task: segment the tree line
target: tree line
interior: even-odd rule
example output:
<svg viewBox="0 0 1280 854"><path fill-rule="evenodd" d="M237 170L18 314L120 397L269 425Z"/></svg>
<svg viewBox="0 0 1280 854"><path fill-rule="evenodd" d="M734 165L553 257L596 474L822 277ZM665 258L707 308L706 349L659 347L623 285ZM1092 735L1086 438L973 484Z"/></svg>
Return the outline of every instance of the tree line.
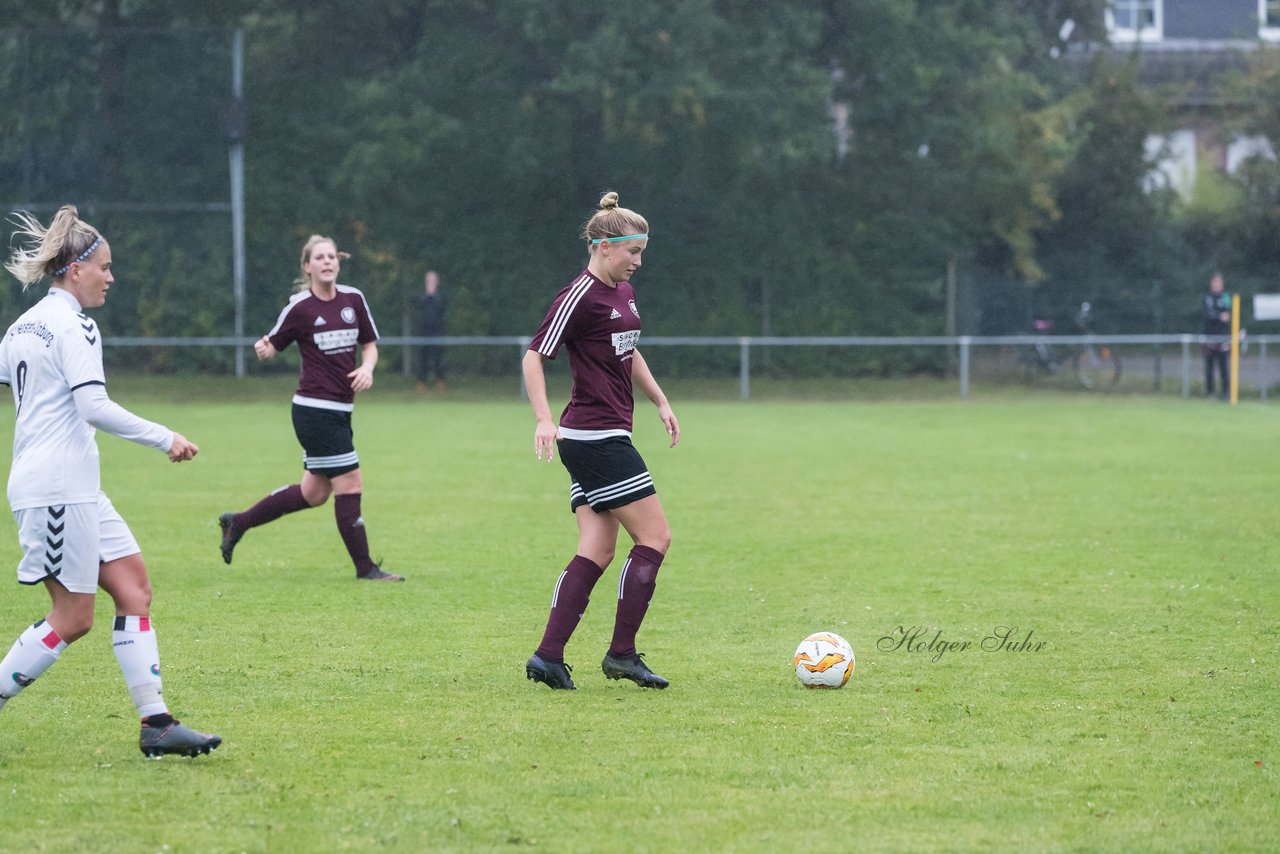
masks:
<svg viewBox="0 0 1280 854"><path fill-rule="evenodd" d="M46 4L0 0L0 100L9 119L0 142L0 199L9 202L75 202L112 238L122 286L104 309L103 326L116 335L227 335L232 327L230 232L226 210L228 133L244 129L246 150L248 328L267 329L291 287L301 245L310 233L332 234L351 255L342 278L366 290L386 334L394 334L426 268L440 269L451 298L451 335L530 335L553 294L585 263L577 229L606 189L649 218L653 237L640 280L647 330L664 335L908 335L946 332L948 273L962 294L954 322L961 333L1090 298L1107 307L1103 331L1152 331L1153 293L1166 305L1164 331L1193 330L1194 297L1213 266L1261 289L1273 269L1280 175L1272 162L1255 161L1236 178L1219 178L1213 202L1187 203L1147 184L1146 135L1171 128L1175 117L1162 93L1139 88L1131 57L1100 54L1087 63L1063 63L1062 21L1077 23L1072 40L1099 39L1104 0L754 0L655 0L626 8L567 0L398 0L376 5L344 0L231 0L222 4L185 4L170 0L67 0ZM1230 127L1280 138L1280 75L1272 51L1259 51L1250 73L1222 84ZM244 105L231 103L230 31L245 31ZM9 282L3 296L6 317L31 300ZM142 357L152 369L176 368L177 355L158 350ZM225 353L197 356L198 367L225 367ZM839 370L889 369L843 359Z"/></svg>

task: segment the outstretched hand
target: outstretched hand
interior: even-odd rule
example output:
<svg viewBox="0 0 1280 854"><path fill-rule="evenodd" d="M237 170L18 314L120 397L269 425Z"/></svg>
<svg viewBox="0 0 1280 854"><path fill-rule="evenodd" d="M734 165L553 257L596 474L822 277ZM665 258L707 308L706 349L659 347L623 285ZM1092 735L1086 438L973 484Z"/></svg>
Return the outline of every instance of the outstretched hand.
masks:
<svg viewBox="0 0 1280 854"><path fill-rule="evenodd" d="M168 452L168 457L171 462L180 462L193 459L199 451L198 447L179 433L174 431L172 444Z"/></svg>

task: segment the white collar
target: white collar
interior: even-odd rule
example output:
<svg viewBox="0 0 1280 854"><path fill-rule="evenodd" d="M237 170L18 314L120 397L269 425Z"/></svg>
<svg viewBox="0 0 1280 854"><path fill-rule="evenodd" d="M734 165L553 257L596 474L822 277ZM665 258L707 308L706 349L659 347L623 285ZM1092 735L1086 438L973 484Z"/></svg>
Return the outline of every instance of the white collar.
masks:
<svg viewBox="0 0 1280 854"><path fill-rule="evenodd" d="M70 292L65 289L57 287L51 287L49 291L49 295L59 297L69 304L73 308L76 313L82 313L83 309L79 302Z"/></svg>

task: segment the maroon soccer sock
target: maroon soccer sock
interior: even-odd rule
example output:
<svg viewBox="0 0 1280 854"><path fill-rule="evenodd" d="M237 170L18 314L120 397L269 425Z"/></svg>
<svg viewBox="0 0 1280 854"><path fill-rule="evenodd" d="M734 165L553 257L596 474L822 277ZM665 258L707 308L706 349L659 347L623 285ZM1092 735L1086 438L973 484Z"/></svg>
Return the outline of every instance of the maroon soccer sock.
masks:
<svg viewBox="0 0 1280 854"><path fill-rule="evenodd" d="M359 576L367 575L374 567L374 563L370 559L366 532L361 513L361 493L335 495L335 517L338 529Z"/></svg>
<svg viewBox="0 0 1280 854"><path fill-rule="evenodd" d="M232 522L233 529L240 532L266 524L286 514L306 509L310 506L304 498L300 484L294 484L277 489L246 511L234 515Z"/></svg>
<svg viewBox="0 0 1280 854"><path fill-rule="evenodd" d="M554 589L551 610L541 643L537 649L537 654L545 660L562 661L565 646L578 624L587 607L591 591L603 573L603 569L591 560L580 555L575 555L560 576Z"/></svg>
<svg viewBox="0 0 1280 854"><path fill-rule="evenodd" d="M656 586L656 577L665 555L647 546L635 545L631 551L620 573L617 608L614 632L609 651L615 657L630 657L636 653L635 638L645 615Z"/></svg>

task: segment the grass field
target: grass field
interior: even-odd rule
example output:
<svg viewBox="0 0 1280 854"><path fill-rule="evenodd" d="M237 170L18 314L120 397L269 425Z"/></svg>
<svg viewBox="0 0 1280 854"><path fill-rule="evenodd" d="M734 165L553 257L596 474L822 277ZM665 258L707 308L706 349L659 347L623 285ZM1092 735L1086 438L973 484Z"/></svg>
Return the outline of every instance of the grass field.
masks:
<svg viewBox="0 0 1280 854"><path fill-rule="evenodd" d="M673 687L658 693L607 680L597 670L611 631L617 565L609 569L567 654L580 690L554 693L524 680L523 664L539 638L554 581L575 546L563 469L533 461L531 415L518 400L416 400L406 393L372 391L355 414L372 551L410 579L404 585L356 585L333 525L331 504L249 533L229 568L218 558L216 516L297 478L299 457L288 421L286 379L260 382L249 399L208 402L209 389L113 383L118 401L180 430L202 446L196 462L172 467L157 453L103 436L104 485L139 537L152 575L167 698L178 717L226 738L212 757L143 761L133 711L109 648L109 600L99 602L98 627L0 715L0 849L123 852L413 850L499 851L1276 850L1280 845L1278 504L1280 407L1131 397L979 396L969 401L674 400L686 438L669 452L651 406L640 411L635 439L656 478L675 536L639 646ZM844 634L859 656L855 676L842 691L805 691L789 669L795 644L820 628ZM0 645L46 611L46 594L10 582L0 601ZM0 521L0 565L17 563L16 539L8 513ZM1005 626L1027 649L982 649Z"/></svg>

